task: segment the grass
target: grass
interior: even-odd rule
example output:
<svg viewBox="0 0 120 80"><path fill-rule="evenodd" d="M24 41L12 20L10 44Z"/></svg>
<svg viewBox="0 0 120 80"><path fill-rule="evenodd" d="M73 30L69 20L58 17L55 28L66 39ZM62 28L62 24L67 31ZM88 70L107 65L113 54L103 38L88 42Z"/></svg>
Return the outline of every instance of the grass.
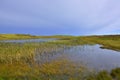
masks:
<svg viewBox="0 0 120 80"><path fill-rule="evenodd" d="M35 36L27 34L0 34L0 40L8 40L12 39L10 40L15 39L27 39L36 38L40 38L37 36Z"/></svg>
<svg viewBox="0 0 120 80"><path fill-rule="evenodd" d="M75 74L73 73L77 71L81 71L84 69L78 69L80 70L75 69L75 65L70 62L69 62L63 58L62 60L56 60L49 63L50 62L47 62L43 64L39 65L36 63L35 56L35 52L39 54L46 54L55 51L67 48L63 45L57 44L53 44L49 42L47 43L26 43L22 44L16 43L0 43L0 75L1 79L5 80L12 79L30 79L39 79L43 80L47 78L48 79L55 79L60 78L65 80L67 77L68 80L70 76ZM48 58L44 58L45 61ZM61 75L61 77L58 76ZM65 79L64 78L65 76Z"/></svg>
<svg viewBox="0 0 120 80"><path fill-rule="evenodd" d="M35 36L19 34L0 34L0 40L22 39L44 38L56 38L61 39L56 41L51 42L39 43L6 43L0 42L0 80L120 80L120 68L113 69L109 74L107 71L102 71L98 73L94 74L94 72L92 72L84 66L82 65L78 67L75 66L79 66L71 61L69 61L64 57L62 57L62 60L59 59L51 61L47 60L47 58L48 57L44 58L45 63L37 63L36 57L43 54L46 56L48 55L46 54L51 54L55 55L57 51L63 50L70 47L71 46L89 44L99 44L104 45L100 48L106 48L120 51L120 37L119 35L101 36L61 36Z"/></svg>
<svg viewBox="0 0 120 80"><path fill-rule="evenodd" d="M107 71L102 71L96 74L92 75L87 78L87 80L120 80L120 68L115 68L117 69L113 69L109 74Z"/></svg>
<svg viewBox="0 0 120 80"><path fill-rule="evenodd" d="M43 38L56 38L60 39L58 38L62 39L65 38L63 39L68 39L74 36L69 36L65 35L67 36L62 35L58 35L48 36L38 36L27 34L0 34L0 40L15 40L20 39L18 40L23 39L30 39Z"/></svg>
<svg viewBox="0 0 120 80"><path fill-rule="evenodd" d="M100 48L105 48L114 50L118 50L119 52L120 48L120 44L119 46L120 42L120 35L107 35L103 36L91 36L77 37L76 41L77 40L79 41L77 42L81 42L85 44L99 44L103 46ZM79 43L78 43L78 44L79 44Z"/></svg>

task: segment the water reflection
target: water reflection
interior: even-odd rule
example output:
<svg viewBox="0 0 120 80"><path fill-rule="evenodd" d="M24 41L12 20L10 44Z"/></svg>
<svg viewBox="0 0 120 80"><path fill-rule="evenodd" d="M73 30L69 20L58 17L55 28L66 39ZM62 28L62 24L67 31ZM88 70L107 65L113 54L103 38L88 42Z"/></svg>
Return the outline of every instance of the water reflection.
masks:
<svg viewBox="0 0 120 80"><path fill-rule="evenodd" d="M36 52L35 57L36 58L34 58L36 62L36 63L41 64L50 62L57 59L61 56L62 56L66 55L64 53L67 48L63 47L62 48L56 49L52 49L49 51L42 50L38 48L35 50L35 54Z"/></svg>
<svg viewBox="0 0 120 80"><path fill-rule="evenodd" d="M71 50L67 50L66 52L67 52L69 57L71 57L68 59L74 60L72 61L80 63L79 62L81 61L86 65L91 68L93 68L97 70L103 70L103 69L107 70L111 70L113 68L120 67L120 52L113 51L111 50L103 49L99 48L100 46L101 45L96 45L92 46L88 45L83 45L85 46L76 46L71 48Z"/></svg>
<svg viewBox="0 0 120 80"><path fill-rule="evenodd" d="M20 43L33 42L45 42L57 40L58 39L52 38L48 38L50 39L31 39L19 40L1 40L0 42L13 43Z"/></svg>
<svg viewBox="0 0 120 80"><path fill-rule="evenodd" d="M120 52L115 51L111 50L103 49L100 48L100 45L84 45L82 46L73 46L68 48L66 47L67 48L62 48L54 50L52 50L52 51L48 53L44 51L45 52L40 53L40 52L39 48L37 51L36 49L36 55L35 59L37 63L41 64L42 63L49 62L56 59L61 57L61 60L65 55L65 59L66 58L71 61L72 61L77 64L81 64L79 65L83 64L87 66L89 68L97 70L110 70L117 67L120 67Z"/></svg>

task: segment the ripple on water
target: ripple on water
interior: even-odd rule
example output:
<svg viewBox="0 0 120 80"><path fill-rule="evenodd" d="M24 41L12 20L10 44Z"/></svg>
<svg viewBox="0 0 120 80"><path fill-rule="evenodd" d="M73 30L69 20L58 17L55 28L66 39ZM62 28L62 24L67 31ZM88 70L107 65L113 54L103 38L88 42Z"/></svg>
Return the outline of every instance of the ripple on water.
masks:
<svg viewBox="0 0 120 80"><path fill-rule="evenodd" d="M35 55L37 56L36 59L38 62L43 61L44 63L45 59L47 61L54 60L58 58L61 58L62 60L63 57L69 59L67 60L73 61L73 62L81 65L82 64L86 65L89 68L97 70L108 70L108 71L114 68L119 67L120 67L120 52L115 51L106 49L102 49L101 50L100 45L84 45L80 46L73 46L69 48L62 49L57 51L51 52L51 55L50 53L46 54L44 54L41 56Z"/></svg>

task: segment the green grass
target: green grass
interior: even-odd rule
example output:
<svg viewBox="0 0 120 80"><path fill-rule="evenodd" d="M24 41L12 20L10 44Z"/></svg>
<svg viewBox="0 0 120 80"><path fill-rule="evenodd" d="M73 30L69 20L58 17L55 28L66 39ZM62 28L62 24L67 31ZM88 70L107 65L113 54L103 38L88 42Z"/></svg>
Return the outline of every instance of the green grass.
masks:
<svg viewBox="0 0 120 80"><path fill-rule="evenodd" d="M35 36L20 34L0 34L0 40L22 39L44 38L56 38L61 39L56 41L51 42L39 43L26 43L22 44L18 43L6 43L0 42L0 80L120 80L120 69L118 68L114 69L109 73L106 71L102 71L98 73L94 74L94 72L92 72L84 66L82 64L81 66L76 68L77 64L72 63L74 62L69 61L63 57L62 60L59 60L59 59L55 61L47 62L43 64L38 65L35 60L36 52L37 50L38 54L40 54L53 53L51 52L63 49L68 48L71 46L81 45L88 44L99 44L103 45L102 48L106 48L116 50L120 50L120 37L119 35L101 36L61 36L63 35L55 36Z"/></svg>
<svg viewBox="0 0 120 80"><path fill-rule="evenodd" d="M113 69L111 72L103 71L102 71L98 73L93 75L93 74L86 79L89 80L120 80L120 68L115 68L117 69Z"/></svg>
<svg viewBox="0 0 120 80"><path fill-rule="evenodd" d="M80 39L87 41L89 42L87 43L93 43L103 45L101 48L105 48L109 49L118 50L119 52L120 48L120 44L119 46L120 42L120 35L110 35L112 36L108 35L110 36L92 36L84 37L80 37Z"/></svg>
<svg viewBox="0 0 120 80"><path fill-rule="evenodd" d="M27 39L36 38L40 38L38 36L34 36L27 34L0 34L0 40L4 40L17 39Z"/></svg>
<svg viewBox="0 0 120 80"><path fill-rule="evenodd" d="M63 49L65 48L65 46L58 43L53 43L49 42L47 43L26 43L22 44L16 43L0 43L0 75L1 79L5 80L14 79L31 79L42 79L40 80L52 79L56 80L58 78L65 80L70 78L71 76L75 75L75 72L79 72L81 73L84 69L81 67L78 69L75 68L75 64L71 63L71 62L66 60L63 58L62 60L58 60L48 63L46 63L39 65L35 62L35 54L36 50L40 53L38 54L43 54L49 53L56 50ZM59 76L60 74L60 78Z"/></svg>
<svg viewBox="0 0 120 80"><path fill-rule="evenodd" d="M70 39L71 37L75 37L73 36L69 36L65 35L67 36L62 35L58 35L48 36L38 36L27 34L0 34L0 40L10 40L23 39L29 39L42 38L53 38L64 39L62 38L66 39Z"/></svg>

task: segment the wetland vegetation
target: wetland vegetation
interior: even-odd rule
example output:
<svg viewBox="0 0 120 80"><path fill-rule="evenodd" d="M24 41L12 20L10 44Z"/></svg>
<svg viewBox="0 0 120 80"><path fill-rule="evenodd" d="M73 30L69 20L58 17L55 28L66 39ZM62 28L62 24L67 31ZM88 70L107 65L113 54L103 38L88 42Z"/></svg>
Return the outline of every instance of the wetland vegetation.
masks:
<svg viewBox="0 0 120 80"><path fill-rule="evenodd" d="M42 39L46 39L51 38L58 39L60 40L54 40L47 42L28 42L22 43L12 42L14 43L8 42L0 42L0 80L120 80L120 70L119 66L114 69L112 69L109 71L106 70L96 71L91 68L89 68L81 62L79 64L68 58L66 54L72 54L66 51L67 50L71 50L71 47L76 46L93 45L97 44L102 45L101 48L107 50L105 49L115 50L115 54L118 54L120 50L120 35L99 36L61 36L63 35L57 36L35 36L20 34L0 34L0 40L16 40L25 39L37 39L41 38ZM73 56L75 54L74 50L72 49L73 51L71 51ZM76 50L80 48L75 49Z"/></svg>

